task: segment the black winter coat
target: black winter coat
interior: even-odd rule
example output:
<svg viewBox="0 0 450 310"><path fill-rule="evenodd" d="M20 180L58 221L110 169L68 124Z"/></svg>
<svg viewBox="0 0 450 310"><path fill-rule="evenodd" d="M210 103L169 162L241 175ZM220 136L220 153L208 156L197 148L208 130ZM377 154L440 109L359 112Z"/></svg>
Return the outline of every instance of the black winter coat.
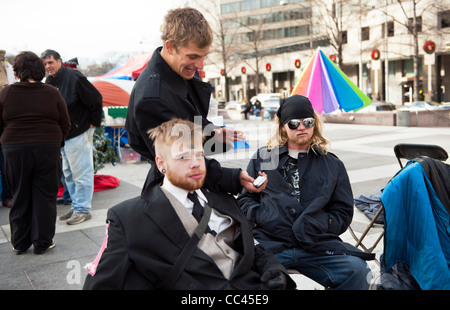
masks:
<svg viewBox="0 0 450 310"><path fill-rule="evenodd" d="M253 177L257 176L258 171L264 171L268 176L268 182L266 188L259 194L248 193L245 189L238 198L240 206L250 221L255 224L254 231L255 239L263 245L266 250L276 253L289 248L299 247L310 252L327 255L340 254L355 255L365 259L373 259L373 255L364 253L349 244L344 243L339 237L348 227L352 220L353 214L353 196L348 176L343 163L332 153L324 154L317 148L315 153L311 150L304 158L299 153L298 164L305 169L299 169L300 187L300 204L296 197L290 194L291 190L281 174L281 169L289 157L287 145L281 147L269 151L266 147L259 149L248 165L247 171ZM307 161L301 165L300 161Z"/></svg>
<svg viewBox="0 0 450 310"><path fill-rule="evenodd" d="M102 97L100 93L86 78L83 74L76 70L62 66L58 73L54 77L52 76L47 77L45 83L55 86L60 92L66 102L71 122L71 127L67 136L66 141L83 133L89 129L91 124L97 127L101 126L102 116Z"/></svg>
<svg viewBox="0 0 450 310"><path fill-rule="evenodd" d="M211 85L194 78L188 81L185 80L170 68L160 54L161 48L157 48L154 52L147 66L137 80L130 97L125 127L128 132L129 145L137 152L151 161L155 161L155 153L153 143L148 134L148 130L174 118L186 119L202 125L203 132L207 139L211 137L211 131L216 128L207 118L211 93ZM241 191L239 177L241 170L237 169L222 168L216 160L206 159L208 173L205 185L208 189L236 194ZM206 155L211 153L227 151L228 147L221 143L213 143L214 139L205 141L204 147ZM145 184L148 184L161 176L153 163ZM188 92L192 98L194 103L188 101Z"/></svg>

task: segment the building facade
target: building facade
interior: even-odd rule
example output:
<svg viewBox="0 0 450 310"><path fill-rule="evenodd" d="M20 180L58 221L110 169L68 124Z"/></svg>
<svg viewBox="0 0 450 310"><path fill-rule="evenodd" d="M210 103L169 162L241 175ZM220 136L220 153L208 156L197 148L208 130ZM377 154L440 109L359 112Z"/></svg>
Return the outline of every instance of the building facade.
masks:
<svg viewBox="0 0 450 310"><path fill-rule="evenodd" d="M216 33L215 44L205 68L205 79L214 85L217 100L243 100L262 92L289 94L314 52L319 48L341 67L342 71L372 99L400 105L413 100L414 76L417 71L420 93L420 99L439 102L450 102L450 74L447 78L446 72L450 72L450 2L445 0L411 0L398 2L393 0L220 0L205 15L214 15L213 27Z"/></svg>

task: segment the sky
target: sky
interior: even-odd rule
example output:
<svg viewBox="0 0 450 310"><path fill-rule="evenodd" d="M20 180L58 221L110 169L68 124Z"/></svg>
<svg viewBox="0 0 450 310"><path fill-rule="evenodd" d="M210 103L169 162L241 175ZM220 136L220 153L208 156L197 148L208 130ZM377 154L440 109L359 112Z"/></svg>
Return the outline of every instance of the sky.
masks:
<svg viewBox="0 0 450 310"><path fill-rule="evenodd" d="M149 52L161 45L160 29L164 16L168 10L177 6L178 0L35 0L2 0L2 34L0 38L0 49L6 50L7 54L15 55L21 51L27 50L32 51L39 55L46 49L53 49L59 52L63 61L78 57L81 66L96 62L100 63L112 56L122 53L129 54L140 52Z"/></svg>

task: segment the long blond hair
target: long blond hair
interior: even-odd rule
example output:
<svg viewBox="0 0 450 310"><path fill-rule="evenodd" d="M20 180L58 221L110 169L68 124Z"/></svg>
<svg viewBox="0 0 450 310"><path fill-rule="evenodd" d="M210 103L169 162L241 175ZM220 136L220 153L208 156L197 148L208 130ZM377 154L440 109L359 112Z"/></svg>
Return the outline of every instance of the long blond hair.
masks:
<svg viewBox="0 0 450 310"><path fill-rule="evenodd" d="M314 147L319 148L325 155L328 151L328 147L330 143L328 139L323 136L323 126L322 121L319 115L314 110L314 115L315 123L313 135L311 139L310 148L314 151ZM288 138L287 134L283 128L284 124L281 124L280 120L276 115L275 120L276 125L273 131L271 136L268 141L267 146L268 150L270 150L278 147L280 148L288 142Z"/></svg>

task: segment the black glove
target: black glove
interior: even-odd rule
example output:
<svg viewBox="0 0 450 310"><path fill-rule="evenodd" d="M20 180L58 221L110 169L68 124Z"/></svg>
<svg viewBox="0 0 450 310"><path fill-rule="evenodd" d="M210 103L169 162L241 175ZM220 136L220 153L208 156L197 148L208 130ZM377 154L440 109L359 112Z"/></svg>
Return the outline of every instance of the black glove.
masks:
<svg viewBox="0 0 450 310"><path fill-rule="evenodd" d="M262 275L260 279L269 289L275 289L282 290L286 288L287 283L285 274L278 270L266 270Z"/></svg>

